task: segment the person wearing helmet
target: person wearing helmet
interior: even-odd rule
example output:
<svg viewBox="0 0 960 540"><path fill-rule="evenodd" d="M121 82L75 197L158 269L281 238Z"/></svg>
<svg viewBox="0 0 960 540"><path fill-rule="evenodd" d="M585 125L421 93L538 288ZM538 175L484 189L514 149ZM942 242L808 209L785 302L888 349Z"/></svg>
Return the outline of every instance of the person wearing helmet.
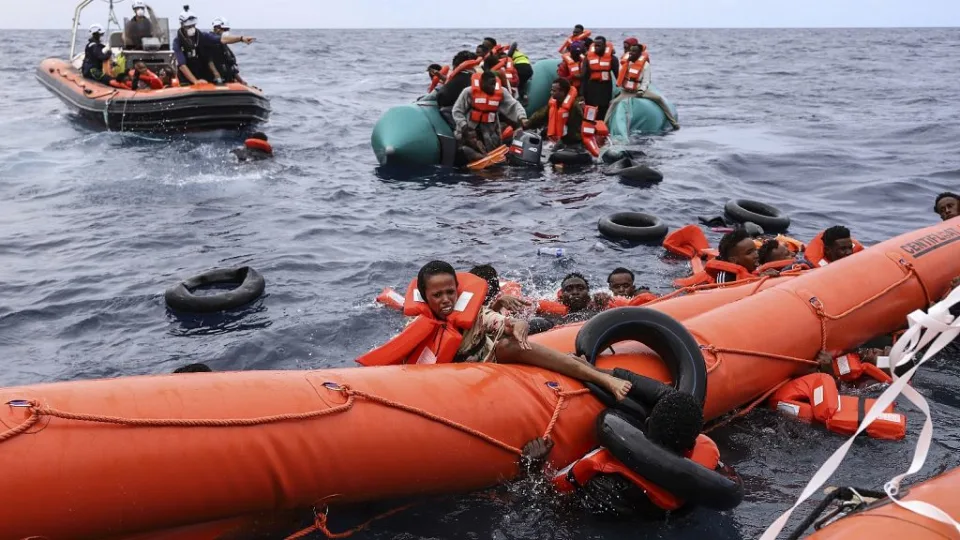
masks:
<svg viewBox="0 0 960 540"><path fill-rule="evenodd" d="M181 84L191 84L206 83L207 79L216 80L215 69L206 52L220 40L217 36L197 29L197 17L189 10L189 6L184 6L185 10L179 16L180 27L173 42L172 47L181 75Z"/></svg>
<svg viewBox="0 0 960 540"><path fill-rule="evenodd" d="M125 25L123 34L124 44L124 49L131 50L142 50L142 38L153 36L154 25L152 19L152 11L148 12L149 8L143 1L138 0L133 2L132 6L134 14L133 18L127 21Z"/></svg>
<svg viewBox="0 0 960 540"><path fill-rule="evenodd" d="M103 45L101 41L104 31L102 27L98 24L93 24L89 30L89 39L86 46L81 71L83 77L92 80L108 85L114 79L104 71L103 67L104 63L110 59L112 54L111 50Z"/></svg>
<svg viewBox="0 0 960 540"><path fill-rule="evenodd" d="M229 43L235 43L239 41L246 43L251 43L255 39L251 37L248 38L241 36L239 38L229 35L230 28L229 23L225 18L220 17L213 19L212 26L213 33L220 37L220 42L210 47L209 55L214 65L218 75L226 82L237 82L243 84L247 84L240 76L236 58L229 46Z"/></svg>

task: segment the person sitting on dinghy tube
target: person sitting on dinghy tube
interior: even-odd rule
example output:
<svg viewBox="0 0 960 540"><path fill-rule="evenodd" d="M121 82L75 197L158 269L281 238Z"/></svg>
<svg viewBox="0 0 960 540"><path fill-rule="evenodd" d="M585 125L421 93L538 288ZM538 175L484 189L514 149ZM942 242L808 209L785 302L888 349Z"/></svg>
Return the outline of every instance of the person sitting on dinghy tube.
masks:
<svg viewBox="0 0 960 540"><path fill-rule="evenodd" d="M742 484L731 469L720 462L718 448L710 438L701 434L703 422L702 409L694 397L657 381L617 368L611 374L629 379L633 384L627 398L618 403L598 391L598 397L610 407L598 417L598 438L601 445L554 475L551 482L559 492L574 494L585 509L594 514L644 517L650 519L662 518L666 512L677 510L689 504L727 510L738 505L743 495ZM524 445L521 462L530 471L542 464L553 445L549 439L537 438Z"/></svg>
<svg viewBox="0 0 960 540"><path fill-rule="evenodd" d="M404 304L404 314L416 317L402 332L383 345L358 358L357 362L365 366L411 363L425 364L459 362L491 362L527 364L545 369L598 386L611 394L618 400L623 399L632 387L630 382L601 371L581 360L527 340L529 327L526 321L505 316L494 312L484 306L488 286L486 280L468 273L457 273L448 262L432 261L422 267L408 289Z"/></svg>
<svg viewBox="0 0 960 540"><path fill-rule="evenodd" d="M517 127L521 126L527 119L523 106L502 87L495 72L487 70L480 74L474 74L471 79L471 84L461 92L453 107L452 114L456 126L454 131L467 162L474 162L480 160L488 153L502 145L501 136L502 131L499 118L502 114L508 121Z"/></svg>

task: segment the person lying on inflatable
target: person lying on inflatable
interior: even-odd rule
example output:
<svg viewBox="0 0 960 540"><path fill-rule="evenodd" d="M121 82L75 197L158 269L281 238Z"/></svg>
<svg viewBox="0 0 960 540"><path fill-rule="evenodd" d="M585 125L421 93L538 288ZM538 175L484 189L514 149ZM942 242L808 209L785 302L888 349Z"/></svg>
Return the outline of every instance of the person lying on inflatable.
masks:
<svg viewBox="0 0 960 540"><path fill-rule="evenodd" d="M742 484L733 472L720 462L717 445L701 431L703 422L702 409L694 397L657 381L617 368L612 375L628 378L633 384L627 398L617 405L608 395L600 398L612 408L602 412L598 420L598 436L601 446L555 474L551 482L559 492L573 494L589 512L597 514L661 518L666 512L676 510L688 504L701 505L719 509L729 509L738 505L743 495ZM553 446L552 440L538 438L524 445L521 463L531 469L539 467Z"/></svg>
<svg viewBox="0 0 960 540"><path fill-rule="evenodd" d="M631 387L630 382L601 371L581 360L527 340L529 327L526 321L502 315L484 307L488 286L486 280L468 273L457 273L450 264L442 261L431 261L421 268L416 279L408 286L403 313L416 317L402 332L383 345L358 358L357 362L365 366L411 363L424 364L459 362L489 362L518 363L536 366L595 385L611 393L618 400L624 399Z"/></svg>

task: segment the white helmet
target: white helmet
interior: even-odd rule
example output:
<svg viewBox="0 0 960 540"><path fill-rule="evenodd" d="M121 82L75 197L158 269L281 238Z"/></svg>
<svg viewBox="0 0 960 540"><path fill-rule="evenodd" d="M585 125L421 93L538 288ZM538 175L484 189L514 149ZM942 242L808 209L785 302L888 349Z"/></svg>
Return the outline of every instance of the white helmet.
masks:
<svg viewBox="0 0 960 540"><path fill-rule="evenodd" d="M219 27L225 30L229 30L230 26L227 19L220 17L213 19L211 27L215 28Z"/></svg>
<svg viewBox="0 0 960 540"><path fill-rule="evenodd" d="M101 25L97 24L94 24L90 26L89 30L89 34L91 37L98 34L103 35L104 31Z"/></svg>
<svg viewBox="0 0 960 540"><path fill-rule="evenodd" d="M186 10L179 15L179 21L181 26L195 26L197 22L197 17L191 12Z"/></svg>
<svg viewBox="0 0 960 540"><path fill-rule="evenodd" d="M132 3L132 8L133 10L140 9L146 9L146 6L147 7L145 2L141 0L137 0Z"/></svg>

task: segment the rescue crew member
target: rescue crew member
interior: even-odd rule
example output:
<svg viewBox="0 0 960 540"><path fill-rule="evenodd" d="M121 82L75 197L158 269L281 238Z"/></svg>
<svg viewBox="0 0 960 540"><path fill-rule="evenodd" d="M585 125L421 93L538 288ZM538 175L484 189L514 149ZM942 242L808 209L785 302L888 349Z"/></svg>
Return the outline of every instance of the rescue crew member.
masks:
<svg viewBox="0 0 960 540"><path fill-rule="evenodd" d="M564 145L574 145L582 143L583 99L577 95L576 89L571 89L571 84L569 80L559 77L551 86L551 96L547 105L531 114L524 126L525 129L533 129L546 128L545 137L554 142L560 142Z"/></svg>
<svg viewBox="0 0 960 540"><path fill-rule="evenodd" d="M103 71L103 63L111 58L112 51L100 42L104 32L102 27L98 24L93 24L89 29L89 39L85 48L84 57L81 69L82 77L108 85L114 79Z"/></svg>
<svg viewBox="0 0 960 540"><path fill-rule="evenodd" d="M244 143L244 147L231 150L241 162L248 161L258 161L273 158L273 152L272 145L269 144L267 136L261 132L255 132L248 137Z"/></svg>
<svg viewBox="0 0 960 540"><path fill-rule="evenodd" d="M501 114L512 125L519 127L526 121L526 114L521 104L508 92L503 89L496 74L491 71L485 71L481 74L474 74L471 79L471 85L462 91L453 107L452 114L455 126L455 133L467 162L474 162L501 145L501 135L500 118Z"/></svg>
<svg viewBox="0 0 960 540"><path fill-rule="evenodd" d="M639 291L649 291L648 287L635 287L635 276L633 272L626 268L622 267L617 267L608 276L607 282L610 290L613 295L629 298L633 298Z"/></svg>
<svg viewBox="0 0 960 540"><path fill-rule="evenodd" d="M217 43L220 38L210 33L200 31L196 27L197 17L186 9L179 16L180 28L175 37L171 47L174 52L181 75L181 84L191 84L206 83L207 79L214 80L215 67L207 55L211 47Z"/></svg>
<svg viewBox="0 0 960 540"><path fill-rule="evenodd" d="M949 192L946 192L939 194L935 200L934 211L940 216L943 221L959 216L960 216L960 195Z"/></svg>
<svg viewBox="0 0 960 540"><path fill-rule="evenodd" d="M613 85L619 73L619 61L615 54L612 46L608 44L603 36L598 36L594 41L592 46L587 52L581 66L581 92L587 105L598 106L598 119L605 118L613 95Z"/></svg>
<svg viewBox="0 0 960 540"><path fill-rule="evenodd" d="M678 456L689 456L698 445L703 423L702 409L694 397L655 380L635 375L628 397L638 402L643 409L650 411L647 417L639 417L640 413L632 410L629 415L621 414L631 424L641 429L649 441ZM587 511L594 514L624 517L635 516L654 518L662 517L667 509L656 505L647 486L636 484L619 472L607 472L627 468L607 451L600 449L600 455L595 451L588 453L582 460L601 458L604 462L601 466L588 468L585 476L579 476L579 460L554 477L554 485L562 491L571 490ZM528 470L539 469L554 445L550 439L537 438L527 443L522 449L521 462ZM718 461L719 453L712 441L714 463L699 463L710 468L727 468ZM669 493L671 486L656 486Z"/></svg>
<svg viewBox="0 0 960 540"><path fill-rule="evenodd" d="M679 125L668 105L662 96L650 87L651 75L651 68L647 52L642 44L633 44L623 60L617 80L617 84L621 89L621 93L611 104L605 117L606 121L610 122L610 114L614 109L614 105L620 101L637 97L651 100L659 106L674 129L679 129Z"/></svg>
<svg viewBox="0 0 960 540"><path fill-rule="evenodd" d="M527 340L529 328L527 321L504 316L484 307L480 311L472 327L463 333L461 343L454 360L460 362L484 362L517 363L535 366L586 382L591 382L610 392L618 400L625 398L631 387L631 383L599 370L587 363L568 355ZM417 288L420 296L436 319L444 320L453 313L458 300L458 284L455 269L444 261L431 261L421 268L417 277Z"/></svg>
<svg viewBox="0 0 960 540"><path fill-rule="evenodd" d="M557 72L558 77L566 79L576 88L581 88L581 67L584 59L583 54L587 49L586 45L581 41L575 41L569 47L567 52L562 56L561 61L558 65Z"/></svg>
<svg viewBox="0 0 960 540"><path fill-rule="evenodd" d="M757 248L752 238L744 227L737 227L731 232L724 235L718 244L719 260L738 265L744 269L746 273L752 273L757 269L759 260ZM737 273L722 270L716 273L715 282L719 284L737 281Z"/></svg>
<svg viewBox="0 0 960 540"><path fill-rule="evenodd" d="M214 67L214 74L225 82L235 82L246 85L247 84L240 75L236 57L228 45L241 42L248 44L255 42L255 37L229 36L230 27L228 21L220 16L212 21L213 34L219 37L219 41L211 44L208 53Z"/></svg>
<svg viewBox="0 0 960 540"><path fill-rule="evenodd" d="M137 0L132 3L132 9L134 13L134 17L126 22L123 33L124 50L142 50L142 39L146 37L153 37L154 19L152 10L149 10L149 18L148 15L148 6L142 0Z"/></svg>

